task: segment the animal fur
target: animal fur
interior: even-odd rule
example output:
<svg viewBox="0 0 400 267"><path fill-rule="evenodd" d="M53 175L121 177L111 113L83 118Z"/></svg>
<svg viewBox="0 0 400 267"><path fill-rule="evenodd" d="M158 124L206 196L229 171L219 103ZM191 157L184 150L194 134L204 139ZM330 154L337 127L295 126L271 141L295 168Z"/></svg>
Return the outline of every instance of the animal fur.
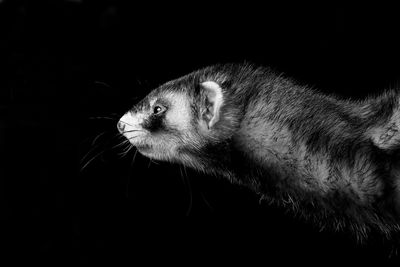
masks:
<svg viewBox="0 0 400 267"><path fill-rule="evenodd" d="M124 127L119 129L143 155L155 159L180 163L206 173L225 177L233 182L249 187L267 201L288 207L298 214L311 220L322 228L349 229L362 238L372 230L377 230L389 237L400 230L400 92L388 91L378 97L355 102L340 99L334 96L327 96L303 86L264 67L257 67L247 64L228 64L208 67L167 83L156 89L124 115L120 121ZM153 108L159 102L166 110L161 114L153 115ZM207 90L220 90L221 98L207 94ZM214 117L213 125L209 125Z"/></svg>

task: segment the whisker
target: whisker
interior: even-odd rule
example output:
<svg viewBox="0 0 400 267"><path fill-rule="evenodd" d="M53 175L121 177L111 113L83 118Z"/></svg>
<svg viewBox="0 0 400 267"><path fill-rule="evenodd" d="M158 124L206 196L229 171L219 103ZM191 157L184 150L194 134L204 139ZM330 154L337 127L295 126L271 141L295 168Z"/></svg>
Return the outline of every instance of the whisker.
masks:
<svg viewBox="0 0 400 267"><path fill-rule="evenodd" d="M121 134L118 132L117 134L116 132L112 139L119 138L124 138L122 139L127 138Z"/></svg>
<svg viewBox="0 0 400 267"><path fill-rule="evenodd" d="M99 144L95 145L95 141L97 140L94 140L91 145L92 147L82 158L80 161L82 164L88 156L103 144ZM111 143L111 141L118 137L124 137L117 134L111 138L104 146L106 146ZM98 139L101 135L107 133L105 132L98 134L95 139ZM128 140L125 141L129 142Z"/></svg>
<svg viewBox="0 0 400 267"><path fill-rule="evenodd" d="M192 190L190 185L190 181L188 179L185 167L184 165L179 165L179 168L182 181L185 187L188 191L189 195L189 204L186 212L186 216L188 216L192 208L193 198ZM184 169L184 173L182 171L182 166ZM185 173L185 175L183 174Z"/></svg>
<svg viewBox="0 0 400 267"><path fill-rule="evenodd" d="M113 88L111 86L104 82L100 81L94 81L94 84L97 84L105 86L109 88Z"/></svg>
<svg viewBox="0 0 400 267"><path fill-rule="evenodd" d="M123 152L119 153L118 153L121 157L121 158L126 156L133 147L131 144L130 146L128 145Z"/></svg>
<svg viewBox="0 0 400 267"><path fill-rule="evenodd" d="M182 166L180 164L179 167L181 178L183 183L185 184L185 183L182 170Z"/></svg>
<svg viewBox="0 0 400 267"><path fill-rule="evenodd" d="M157 165L158 165L160 164L155 161L151 159L150 160L151 162Z"/></svg>
<svg viewBox="0 0 400 267"><path fill-rule="evenodd" d="M130 150L133 146L133 144L132 146L129 142L127 148L125 148L124 152L126 152Z"/></svg>
<svg viewBox="0 0 400 267"><path fill-rule="evenodd" d="M122 122L130 126L134 127L134 126L126 122L121 120L121 122Z"/></svg>
<svg viewBox="0 0 400 267"><path fill-rule="evenodd" d="M124 156L126 156L134 147L135 146L130 146L128 150L126 152Z"/></svg>
<svg viewBox="0 0 400 267"><path fill-rule="evenodd" d="M101 133L96 136L93 140L91 144L92 147L94 144L95 144L98 139L106 133L106 131L105 131Z"/></svg>
<svg viewBox="0 0 400 267"><path fill-rule="evenodd" d="M189 201L189 205L188 209L186 213L186 216L189 216L189 214L191 211L193 204L193 194L190 181L187 174L186 168L183 164L184 174L185 172L185 177L186 179L189 192L190 199Z"/></svg>
<svg viewBox="0 0 400 267"><path fill-rule="evenodd" d="M84 139L84 140L80 142L81 145L87 142L91 139L93 138L91 136ZM105 134L106 133L108 132L106 131L105 131L101 132L101 133L96 135L95 139L101 135Z"/></svg>
<svg viewBox="0 0 400 267"><path fill-rule="evenodd" d="M125 131L120 134L122 134L132 132L140 131L141 132L146 132L143 130L128 130L130 131Z"/></svg>
<svg viewBox="0 0 400 267"><path fill-rule="evenodd" d="M125 156L130 147L129 146L122 151L118 153L117 154L121 157Z"/></svg>
<svg viewBox="0 0 400 267"><path fill-rule="evenodd" d="M132 167L135 161L136 157L136 156L138 152L137 148L136 150L133 157L131 164Z"/></svg>
<svg viewBox="0 0 400 267"><path fill-rule="evenodd" d="M122 153L118 153L119 157L121 158L125 157L128 153L130 149L127 151Z"/></svg>
<svg viewBox="0 0 400 267"><path fill-rule="evenodd" d="M90 117L87 119L102 119L115 120L116 122L117 118L106 117L98 116L96 117Z"/></svg>
<svg viewBox="0 0 400 267"><path fill-rule="evenodd" d="M102 132L95 137L91 144L92 148L84 155L80 161L81 165L85 162L85 160L86 162L81 169L82 172L94 159L95 159L102 154L109 150L122 145L129 144L129 140L126 139L114 146L110 148L109 146L117 139L120 138L124 138L124 136L117 133L113 134L111 138L105 142L101 143L98 142L100 138L106 134L108 132ZM103 146L105 148L104 149L96 154L91 159L87 161L88 157L99 148ZM97 142L98 144L95 143Z"/></svg>
<svg viewBox="0 0 400 267"><path fill-rule="evenodd" d="M208 200L205 198L204 194L200 192L200 194L203 200L211 212L212 211L215 209L210 205L210 204Z"/></svg>
<svg viewBox="0 0 400 267"><path fill-rule="evenodd" d="M94 138L94 139L91 144L92 148L83 156L80 162L83 163L86 158L87 157L94 151L102 145L100 144L96 144L98 145L94 146L97 140L102 136L108 132L103 132L99 134Z"/></svg>
<svg viewBox="0 0 400 267"><path fill-rule="evenodd" d="M101 146L100 145L99 143L98 145L97 145L93 147L84 155L80 161L81 163L84 162L87 157L94 151Z"/></svg>
<svg viewBox="0 0 400 267"><path fill-rule="evenodd" d="M123 146L123 145L130 144L128 140L125 140L120 143L110 148L112 149Z"/></svg>
<svg viewBox="0 0 400 267"><path fill-rule="evenodd" d="M129 198L129 187L130 185L131 175L129 175L127 180L126 187L126 197ZM131 167L132 167L133 167L136 157L138 151L137 148L133 156L131 163ZM134 148L134 146L131 147ZM134 168L132 168L130 168L132 169Z"/></svg>
<svg viewBox="0 0 400 267"><path fill-rule="evenodd" d="M106 151L104 150L98 153L88 161L87 160L86 164L79 170L82 171L95 159L103 153Z"/></svg>

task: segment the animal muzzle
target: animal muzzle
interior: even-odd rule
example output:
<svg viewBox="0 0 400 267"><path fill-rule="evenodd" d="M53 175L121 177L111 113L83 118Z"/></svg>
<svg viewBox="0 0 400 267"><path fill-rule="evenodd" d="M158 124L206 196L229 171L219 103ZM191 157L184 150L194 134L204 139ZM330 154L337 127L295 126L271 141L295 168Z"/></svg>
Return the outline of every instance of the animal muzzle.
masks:
<svg viewBox="0 0 400 267"><path fill-rule="evenodd" d="M120 121L117 123L117 127L120 133L123 133L125 129L126 125L126 124Z"/></svg>

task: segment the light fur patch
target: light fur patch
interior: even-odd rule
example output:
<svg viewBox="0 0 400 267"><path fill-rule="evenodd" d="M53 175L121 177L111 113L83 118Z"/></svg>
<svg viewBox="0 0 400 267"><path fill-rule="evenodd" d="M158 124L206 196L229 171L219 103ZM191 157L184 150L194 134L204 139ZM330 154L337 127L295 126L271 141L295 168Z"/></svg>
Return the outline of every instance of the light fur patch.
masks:
<svg viewBox="0 0 400 267"><path fill-rule="evenodd" d="M191 115L189 102L185 94L177 93L173 93L168 93L164 96L171 104L166 114L166 119L169 124L179 130L186 130L190 128Z"/></svg>
<svg viewBox="0 0 400 267"><path fill-rule="evenodd" d="M278 124L262 121L261 121L255 125L254 132L251 134L254 136L259 136L261 140L259 140L269 148L279 155L288 155L291 142L291 135L289 131L284 127L277 125ZM260 153L262 153L263 149L262 147L258 147Z"/></svg>
<svg viewBox="0 0 400 267"><path fill-rule="evenodd" d="M307 147L303 142L297 146L296 153L296 161L300 168L301 172L305 174L314 178L320 189L324 192L330 191L332 185L328 182L329 178L329 159L327 155L321 154L314 155L307 152Z"/></svg>
<svg viewBox="0 0 400 267"><path fill-rule="evenodd" d="M148 116L145 114L141 113L137 113L133 114L132 112L127 112L121 117L120 122L125 123L127 128L128 127L141 128L140 125L145 119Z"/></svg>
<svg viewBox="0 0 400 267"><path fill-rule="evenodd" d="M389 149L395 146L400 144L400 110L397 110L390 119L388 123L373 128L369 130L367 134L369 134L375 144L379 147L383 149Z"/></svg>
<svg viewBox="0 0 400 267"><path fill-rule="evenodd" d="M255 121L253 119L249 125L247 121L241 122L248 125L247 130L243 130L247 127L241 127L242 131L238 132L238 143L248 154L253 156L255 160L262 162L263 165L281 171L281 175L286 176L292 171L287 168L287 160L293 160L293 155L290 154L291 139L290 134L287 129L285 129L273 123L262 120Z"/></svg>
<svg viewBox="0 0 400 267"><path fill-rule="evenodd" d="M366 203L370 200L370 192L374 192L374 196L380 196L383 192L383 185L380 181L375 179L376 177L374 173L375 169L373 165L372 167L369 163L370 159L366 157L366 152L361 151L357 153L354 159L354 165L350 166L341 166L340 171L341 176L346 183L345 188L351 190L350 194L355 194L361 202Z"/></svg>
<svg viewBox="0 0 400 267"><path fill-rule="evenodd" d="M213 116L209 123L209 126L212 127L219 119L219 112L221 107L223 103L223 99L222 90L220 86L216 83L212 81L207 81L202 83L202 85L205 89L209 91L209 101L213 103Z"/></svg>
<svg viewBox="0 0 400 267"><path fill-rule="evenodd" d="M154 98L150 99L149 103L150 107L153 107L154 104L157 100L157 98Z"/></svg>
<svg viewBox="0 0 400 267"><path fill-rule="evenodd" d="M144 120L147 116L146 114L142 113L143 112L137 113L127 112L121 117L120 122L124 123L125 127L123 135L133 144L137 143L139 137L144 136L145 132L143 128L140 125Z"/></svg>

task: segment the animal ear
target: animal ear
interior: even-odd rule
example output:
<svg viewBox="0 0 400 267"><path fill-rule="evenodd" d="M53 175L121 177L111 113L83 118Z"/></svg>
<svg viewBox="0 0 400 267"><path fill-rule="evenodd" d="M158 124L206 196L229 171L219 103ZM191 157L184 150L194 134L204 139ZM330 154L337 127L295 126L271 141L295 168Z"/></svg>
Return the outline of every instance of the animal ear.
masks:
<svg viewBox="0 0 400 267"><path fill-rule="evenodd" d="M202 104L202 108L201 117L206 123L209 129L213 127L219 120L220 116L220 111L223 101L223 96L221 87L215 82L211 81L208 81L201 83Z"/></svg>

